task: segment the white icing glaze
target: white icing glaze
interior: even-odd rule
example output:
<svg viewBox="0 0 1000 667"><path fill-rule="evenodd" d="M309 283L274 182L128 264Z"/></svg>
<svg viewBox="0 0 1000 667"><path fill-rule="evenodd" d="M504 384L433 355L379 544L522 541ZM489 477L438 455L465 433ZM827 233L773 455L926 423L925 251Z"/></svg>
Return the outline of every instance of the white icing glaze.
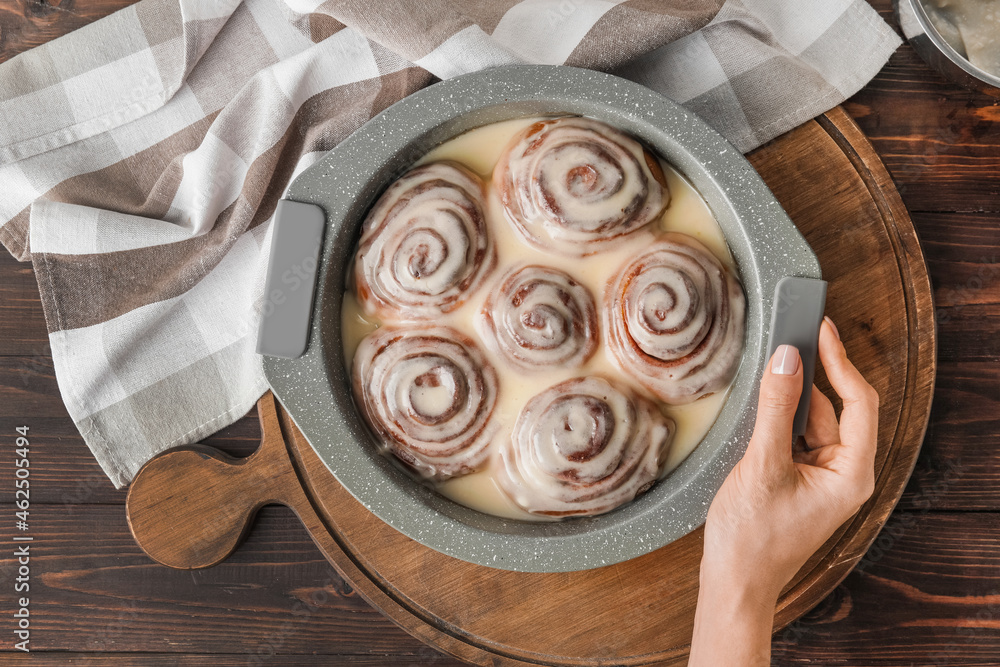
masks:
<svg viewBox="0 0 1000 667"><path fill-rule="evenodd" d="M730 383L742 354L745 316L745 298L738 282L706 248L689 235L665 234L622 270L606 294L604 312L610 350L625 372L633 375L660 399L671 404L684 404L725 387Z"/></svg>
<svg viewBox="0 0 1000 667"><path fill-rule="evenodd" d="M491 418L498 390L495 370L481 356L475 343L455 330L444 327L383 327L361 341L354 355L352 379L356 399L373 429L384 439L389 449L423 476L439 480L476 470L485 460L496 430Z"/></svg>
<svg viewBox="0 0 1000 667"><path fill-rule="evenodd" d="M518 268L503 278L498 289L490 294L476 323L483 340L508 362L529 373L545 372L554 367L569 368L578 367L592 355L597 345L598 334L596 308L590 291L565 273L554 269L532 265Z"/></svg>
<svg viewBox="0 0 1000 667"><path fill-rule="evenodd" d="M565 117L540 122L527 128L514 138L494 171L494 184L500 194L508 219L528 242L549 251L572 256L588 255L607 248L651 222L662 212L670 195L651 173L642 146L632 138L599 122L587 118Z"/></svg>
<svg viewBox="0 0 1000 667"><path fill-rule="evenodd" d="M551 254L526 243L506 221L503 210L489 177L510 138L539 119L527 118L488 125L456 137L431 151L418 164L447 160L459 161L487 181L485 213L500 269L457 309L435 320L477 339L476 323L483 305L509 266L528 264L546 265L567 273L594 295L595 303L601 306L608 283L626 262L633 258L663 231L683 232L697 238L732 271L734 264L723 234L710 210L695 189L669 165L661 164L672 198L658 225L628 237L622 245L588 257L577 258ZM621 374L602 341L593 355L577 370L554 369L527 378L495 352L482 345L484 355L495 368L501 387L493 415L498 434L512 433L519 412L529 400L550 385L586 374L620 379ZM515 505L499 487L499 439L490 445L490 454L483 468L474 473L452 478L435 485L441 494L466 506L501 517L533 521L553 520L549 517L529 514ZM676 422L676 431L660 472L661 478L673 471L697 446L714 423L726 398L725 389L689 404L660 406L662 413ZM349 367L359 341L379 326L379 319L364 314L352 293L345 294L342 313L344 352Z"/></svg>
<svg viewBox="0 0 1000 667"><path fill-rule="evenodd" d="M631 500L656 479L661 459L668 446L674 423L662 415L655 405L626 389L622 391L601 378L591 376L567 381L553 386L531 399L520 413L511 438L503 441L500 451L500 485L518 506L535 513L560 516L600 514Z"/></svg>
<svg viewBox="0 0 1000 667"><path fill-rule="evenodd" d="M403 319L429 319L459 307L468 293L475 290L495 265L495 257L483 217L483 183L475 174L456 164L443 162L414 168L388 188L369 214L364 225L355 267L354 278L365 313Z"/></svg>

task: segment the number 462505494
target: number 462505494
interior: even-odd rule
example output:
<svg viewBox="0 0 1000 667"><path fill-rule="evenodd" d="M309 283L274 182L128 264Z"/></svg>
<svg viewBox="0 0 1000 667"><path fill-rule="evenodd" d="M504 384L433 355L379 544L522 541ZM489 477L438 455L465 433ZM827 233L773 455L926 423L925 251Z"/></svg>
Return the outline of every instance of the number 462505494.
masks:
<svg viewBox="0 0 1000 667"><path fill-rule="evenodd" d="M22 426L15 429L19 435L15 442L17 448L15 452L17 457L15 461L16 469L15 473L16 481L15 503L18 510L15 515L20 521L27 522L28 512L30 505L30 500L29 490L30 486L28 469L30 465L29 454L29 442L27 438L29 427Z"/></svg>

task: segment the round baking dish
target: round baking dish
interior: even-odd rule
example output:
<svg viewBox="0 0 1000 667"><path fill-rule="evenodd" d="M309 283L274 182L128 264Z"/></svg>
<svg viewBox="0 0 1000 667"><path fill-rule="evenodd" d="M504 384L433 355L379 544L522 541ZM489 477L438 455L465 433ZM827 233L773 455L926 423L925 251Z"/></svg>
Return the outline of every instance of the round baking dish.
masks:
<svg viewBox="0 0 1000 667"><path fill-rule="evenodd" d="M783 276L821 277L817 258L752 167L735 148L693 114L644 87L610 75L567 67L511 66L469 74L422 89L373 118L293 182L285 198L321 207L326 219L306 352L296 359L264 356L264 370L273 390L325 464L344 487L379 518L416 541L451 556L482 565L525 572L573 571L603 566L637 557L683 536L703 523L715 492L744 451L752 429L758 379L764 363L774 288ZM520 117L565 113L585 115L611 124L636 137L685 175L711 207L733 252L748 300L745 355L720 417L696 450L671 474L638 499L608 514L556 523L530 523L490 516L458 505L417 482L377 451L352 401L350 379L344 368L340 322L345 280L365 213L384 189L410 165L438 144L475 127Z"/></svg>

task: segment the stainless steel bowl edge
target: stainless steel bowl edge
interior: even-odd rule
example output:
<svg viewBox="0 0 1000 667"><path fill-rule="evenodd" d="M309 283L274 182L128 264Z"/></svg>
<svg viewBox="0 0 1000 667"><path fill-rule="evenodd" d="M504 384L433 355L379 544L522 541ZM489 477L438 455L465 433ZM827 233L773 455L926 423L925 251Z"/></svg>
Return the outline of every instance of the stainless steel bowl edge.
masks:
<svg viewBox="0 0 1000 667"><path fill-rule="evenodd" d="M993 97L1000 98L1000 78L974 66L971 62L956 51L939 33L933 25L920 0L893 0L897 20L909 42L917 52L929 65L951 81L970 89L982 92Z"/></svg>

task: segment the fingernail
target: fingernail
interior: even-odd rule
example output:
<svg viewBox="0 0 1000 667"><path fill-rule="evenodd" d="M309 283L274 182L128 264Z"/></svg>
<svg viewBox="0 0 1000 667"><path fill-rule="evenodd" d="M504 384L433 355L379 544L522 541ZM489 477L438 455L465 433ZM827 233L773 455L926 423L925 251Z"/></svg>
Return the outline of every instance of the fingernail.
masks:
<svg viewBox="0 0 1000 667"><path fill-rule="evenodd" d="M836 336L839 341L840 339L840 335L838 329L830 317L824 315L824 319L833 331Z"/></svg>
<svg viewBox="0 0 1000 667"><path fill-rule="evenodd" d="M779 375L794 375L798 370L800 359L799 351L794 346L788 345L782 345L777 348L773 357L771 368L772 374Z"/></svg>

